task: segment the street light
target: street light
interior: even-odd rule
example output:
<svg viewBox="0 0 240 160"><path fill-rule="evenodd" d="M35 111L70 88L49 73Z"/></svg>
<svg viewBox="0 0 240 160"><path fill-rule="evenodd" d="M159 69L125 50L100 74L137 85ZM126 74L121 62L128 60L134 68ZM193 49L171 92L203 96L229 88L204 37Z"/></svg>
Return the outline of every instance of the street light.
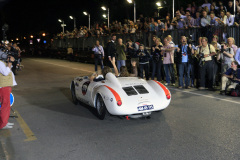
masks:
<svg viewBox="0 0 240 160"><path fill-rule="evenodd" d="M108 27L109 29L109 24L110 20L109 15L109 8L107 8L104 6L100 7L102 8L102 10L106 11L107 9L108 13L108 17L107 15L108 23ZM106 18L105 16L104 18Z"/></svg>
<svg viewBox="0 0 240 160"><path fill-rule="evenodd" d="M129 4L130 3L134 3L134 23L136 23L136 4L135 0L127 0Z"/></svg>
<svg viewBox="0 0 240 160"><path fill-rule="evenodd" d="M61 26L63 29L63 34L64 32L64 26L65 28L66 24L64 24L64 21L60 19L57 20L61 23L62 23Z"/></svg>
<svg viewBox="0 0 240 160"><path fill-rule="evenodd" d="M90 14L86 12L83 12L83 14L87 16L88 14L89 20L89 31L90 29Z"/></svg>
<svg viewBox="0 0 240 160"><path fill-rule="evenodd" d="M76 18L72 16L69 16L70 19L74 20L74 30L76 27Z"/></svg>
<svg viewBox="0 0 240 160"><path fill-rule="evenodd" d="M107 18L106 14L103 14L103 17L106 18Z"/></svg>
<svg viewBox="0 0 240 160"><path fill-rule="evenodd" d="M159 17L159 10L162 8L164 7L162 7L160 2L156 2L156 4L158 8L158 19Z"/></svg>

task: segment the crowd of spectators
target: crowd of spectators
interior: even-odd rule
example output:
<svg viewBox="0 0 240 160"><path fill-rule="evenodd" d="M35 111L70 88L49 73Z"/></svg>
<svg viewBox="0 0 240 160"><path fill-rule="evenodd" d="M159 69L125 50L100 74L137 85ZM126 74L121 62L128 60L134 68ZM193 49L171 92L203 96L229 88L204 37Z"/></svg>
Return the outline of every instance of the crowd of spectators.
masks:
<svg viewBox="0 0 240 160"><path fill-rule="evenodd" d="M155 11L153 17L145 17L141 14L135 23L131 20L127 20L127 19L122 22L116 20L111 23L109 29L105 23L100 24L95 22L91 27L91 29L85 26L81 26L79 29L75 28L72 32L67 31L64 33L60 33L56 36L63 38L63 37L72 38L76 38L94 36L98 36L116 34L142 33L154 32L159 38L165 31L175 29L182 29L202 27L213 26L239 26L240 22L240 3L236 0L236 8L234 14L234 7L233 1L228 1L226 5L223 4L223 1L218 1L210 3L206 0L204 0L204 3L198 6L193 1L192 4L188 4L186 8L182 7L175 12L175 16L173 19L171 13L162 14L158 15ZM202 31L205 32L205 30Z"/></svg>

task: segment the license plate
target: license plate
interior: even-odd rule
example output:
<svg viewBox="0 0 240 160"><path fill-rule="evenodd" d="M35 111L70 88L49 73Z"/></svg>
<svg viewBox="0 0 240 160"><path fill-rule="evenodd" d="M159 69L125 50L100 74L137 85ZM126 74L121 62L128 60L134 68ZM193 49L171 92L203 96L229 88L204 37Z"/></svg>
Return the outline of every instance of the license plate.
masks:
<svg viewBox="0 0 240 160"><path fill-rule="evenodd" d="M152 105L143 105L145 106L141 106L137 107L138 111L143 111L150 110L154 109L154 106Z"/></svg>

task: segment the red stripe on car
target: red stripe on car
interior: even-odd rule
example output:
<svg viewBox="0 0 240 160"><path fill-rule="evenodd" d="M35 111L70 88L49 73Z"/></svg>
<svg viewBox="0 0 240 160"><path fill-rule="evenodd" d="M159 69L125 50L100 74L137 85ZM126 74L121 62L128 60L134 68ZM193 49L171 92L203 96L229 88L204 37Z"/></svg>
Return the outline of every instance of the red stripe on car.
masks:
<svg viewBox="0 0 240 160"><path fill-rule="evenodd" d="M104 85L106 87L111 91L115 98L118 105L121 106L122 105L122 101L119 95L115 90L108 86Z"/></svg>
<svg viewBox="0 0 240 160"><path fill-rule="evenodd" d="M155 80L154 80L164 91L167 98L168 99L170 99L171 98L170 93L170 91L161 83Z"/></svg>

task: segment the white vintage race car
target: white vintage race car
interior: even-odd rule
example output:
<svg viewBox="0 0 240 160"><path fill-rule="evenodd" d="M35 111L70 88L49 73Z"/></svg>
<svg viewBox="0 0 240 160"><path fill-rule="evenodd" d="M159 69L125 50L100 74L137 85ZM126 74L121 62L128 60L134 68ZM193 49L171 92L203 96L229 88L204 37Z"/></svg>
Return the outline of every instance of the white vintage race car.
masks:
<svg viewBox="0 0 240 160"><path fill-rule="evenodd" d="M105 80L99 81L98 82L92 81L91 83L88 77L76 77L72 82L70 86L71 91L74 104L78 104L78 100L95 108L99 119L104 119L106 114L109 113L112 115L123 116L134 118L149 116L152 112L164 110L169 104L171 100L171 93L164 85L157 81L153 80L146 81L146 80L135 77L116 77L112 73L108 73Z"/></svg>

